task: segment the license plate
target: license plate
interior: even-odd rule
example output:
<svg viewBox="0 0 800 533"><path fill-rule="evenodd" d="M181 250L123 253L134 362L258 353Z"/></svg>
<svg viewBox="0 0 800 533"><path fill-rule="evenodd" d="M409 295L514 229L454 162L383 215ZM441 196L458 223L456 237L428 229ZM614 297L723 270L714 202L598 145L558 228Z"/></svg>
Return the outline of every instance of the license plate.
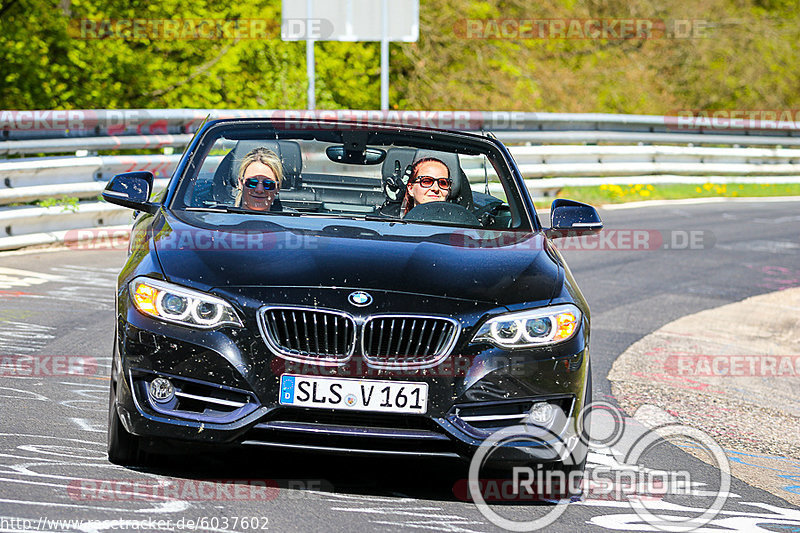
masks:
<svg viewBox="0 0 800 533"><path fill-rule="evenodd" d="M378 380L367 380L308 376L284 374L281 378L280 405L362 411L423 414L427 412L428 383Z"/></svg>

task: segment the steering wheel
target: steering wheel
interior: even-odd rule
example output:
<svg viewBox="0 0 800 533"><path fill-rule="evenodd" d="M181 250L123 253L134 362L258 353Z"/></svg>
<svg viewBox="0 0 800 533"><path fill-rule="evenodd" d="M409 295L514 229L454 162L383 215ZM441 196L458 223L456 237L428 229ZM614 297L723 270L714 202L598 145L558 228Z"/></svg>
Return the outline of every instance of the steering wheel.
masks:
<svg viewBox="0 0 800 533"><path fill-rule="evenodd" d="M490 227L495 223L495 219L500 209L504 205L500 200L493 202L491 202L479 208L472 210L472 212L478 219L483 227Z"/></svg>
<svg viewBox="0 0 800 533"><path fill-rule="evenodd" d="M435 201L417 205L410 210L404 218L406 220L412 220L426 222L436 222L449 223L475 227L480 227L480 222L476 216L463 206L445 201Z"/></svg>

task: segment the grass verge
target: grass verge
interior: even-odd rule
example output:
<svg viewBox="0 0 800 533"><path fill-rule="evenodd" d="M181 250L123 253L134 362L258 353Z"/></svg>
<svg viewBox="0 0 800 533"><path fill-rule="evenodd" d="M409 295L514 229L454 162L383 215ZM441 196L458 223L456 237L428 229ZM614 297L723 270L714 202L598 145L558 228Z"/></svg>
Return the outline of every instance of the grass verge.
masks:
<svg viewBox="0 0 800 533"><path fill-rule="evenodd" d="M635 201L679 199L713 197L758 197L781 196L800 196L800 184L718 184L706 183L701 185L685 184L637 185L603 185L595 187L565 187L558 194L558 198L566 198L594 205L631 202ZM551 202L538 200L536 204L537 208L548 207Z"/></svg>

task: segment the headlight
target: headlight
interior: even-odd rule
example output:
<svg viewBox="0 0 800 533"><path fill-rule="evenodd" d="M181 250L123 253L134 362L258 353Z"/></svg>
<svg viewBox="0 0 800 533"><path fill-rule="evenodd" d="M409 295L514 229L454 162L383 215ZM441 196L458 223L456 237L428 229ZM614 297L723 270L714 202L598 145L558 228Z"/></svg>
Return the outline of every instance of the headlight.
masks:
<svg viewBox="0 0 800 533"><path fill-rule="evenodd" d="M200 328L212 328L227 324L242 326L241 322L232 307L226 301L211 295L162 281L149 278L136 278L130 282L129 287L132 300L137 310L146 315L167 321Z"/></svg>
<svg viewBox="0 0 800 533"><path fill-rule="evenodd" d="M484 323L474 337L473 342L486 341L502 348L522 348L553 344L567 340L575 334L580 325L581 313L577 307L571 304L565 304L541 308L501 315L493 318Z"/></svg>

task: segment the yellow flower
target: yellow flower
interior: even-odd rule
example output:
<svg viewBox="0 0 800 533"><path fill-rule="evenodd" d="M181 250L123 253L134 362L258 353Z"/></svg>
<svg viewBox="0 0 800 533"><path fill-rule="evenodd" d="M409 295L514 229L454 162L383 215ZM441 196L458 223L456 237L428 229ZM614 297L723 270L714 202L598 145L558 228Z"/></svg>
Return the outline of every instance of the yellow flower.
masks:
<svg viewBox="0 0 800 533"><path fill-rule="evenodd" d="M635 189L636 191L640 191L644 188L642 184L637 184L635 185Z"/></svg>
<svg viewBox="0 0 800 533"><path fill-rule="evenodd" d="M644 197L646 197L650 196L650 191L648 190L642 190L641 192L640 190L640 195Z"/></svg>
<svg viewBox="0 0 800 533"><path fill-rule="evenodd" d="M738 197L738 191L733 191L732 194L732 196L736 197L737 195Z"/></svg>
<svg viewBox="0 0 800 533"><path fill-rule="evenodd" d="M655 189L654 188L652 184L648 184L647 187L647 189L651 191Z"/></svg>
<svg viewBox="0 0 800 533"><path fill-rule="evenodd" d="M706 182L703 186L704 189L707 190L707 191L712 189L713 188L713 184L709 182Z"/></svg>
<svg viewBox="0 0 800 533"><path fill-rule="evenodd" d="M602 191L608 190L608 185L604 184L601 184L600 186L600 190L604 190Z"/></svg>
<svg viewBox="0 0 800 533"><path fill-rule="evenodd" d="M701 191L702 193L702 189L700 187L696 187L696 192L700 193Z"/></svg>

